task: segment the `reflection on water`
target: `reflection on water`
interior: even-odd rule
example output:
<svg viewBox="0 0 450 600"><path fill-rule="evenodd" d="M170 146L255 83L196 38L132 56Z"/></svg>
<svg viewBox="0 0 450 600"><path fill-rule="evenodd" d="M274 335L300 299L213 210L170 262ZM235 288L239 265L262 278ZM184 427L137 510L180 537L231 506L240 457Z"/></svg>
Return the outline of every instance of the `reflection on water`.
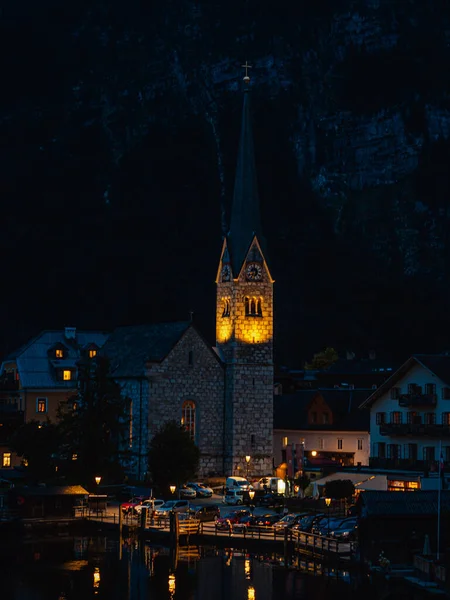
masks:
<svg viewBox="0 0 450 600"><path fill-rule="evenodd" d="M289 600L333 600L342 594L349 600L361 597L361 582L356 581L349 572L326 569L312 563L295 560L286 569L281 555L273 554L257 554L229 548L187 546L171 549L129 539L120 544L117 539L102 537L78 537L25 543L14 548L0 548L0 575L2 583L1 600L158 600Z"/></svg>

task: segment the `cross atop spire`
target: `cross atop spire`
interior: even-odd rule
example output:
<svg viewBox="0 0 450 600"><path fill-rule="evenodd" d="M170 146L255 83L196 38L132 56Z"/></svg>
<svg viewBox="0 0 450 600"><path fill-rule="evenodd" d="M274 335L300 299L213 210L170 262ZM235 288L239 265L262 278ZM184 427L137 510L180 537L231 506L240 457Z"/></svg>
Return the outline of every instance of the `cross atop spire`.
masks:
<svg viewBox="0 0 450 600"><path fill-rule="evenodd" d="M246 63L240 67L245 68L245 75L243 79L244 83L247 85L249 84L250 80L250 78L248 74L248 69L253 67L247 63L249 62L246 59Z"/></svg>

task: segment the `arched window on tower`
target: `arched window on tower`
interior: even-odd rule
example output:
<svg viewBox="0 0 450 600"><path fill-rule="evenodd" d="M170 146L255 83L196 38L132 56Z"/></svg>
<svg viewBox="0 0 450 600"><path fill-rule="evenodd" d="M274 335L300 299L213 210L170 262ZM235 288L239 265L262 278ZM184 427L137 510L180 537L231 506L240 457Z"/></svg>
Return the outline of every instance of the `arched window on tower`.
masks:
<svg viewBox="0 0 450 600"><path fill-rule="evenodd" d="M245 309L245 315L248 316L250 315L250 301L249 297L245 297L244 301Z"/></svg>
<svg viewBox="0 0 450 600"><path fill-rule="evenodd" d="M257 315L262 317L262 300L260 297L257 301Z"/></svg>
<svg viewBox="0 0 450 600"><path fill-rule="evenodd" d="M252 315L256 315L256 302L255 298L252 298L250 301L250 314Z"/></svg>
<svg viewBox="0 0 450 600"><path fill-rule="evenodd" d="M190 400L183 402L182 407L182 414L181 423L184 428L189 434L192 440L195 441L196 429L196 412L195 403Z"/></svg>
<svg viewBox="0 0 450 600"><path fill-rule="evenodd" d="M222 317L229 317L231 308L229 299L225 298L224 300L223 298L223 310Z"/></svg>

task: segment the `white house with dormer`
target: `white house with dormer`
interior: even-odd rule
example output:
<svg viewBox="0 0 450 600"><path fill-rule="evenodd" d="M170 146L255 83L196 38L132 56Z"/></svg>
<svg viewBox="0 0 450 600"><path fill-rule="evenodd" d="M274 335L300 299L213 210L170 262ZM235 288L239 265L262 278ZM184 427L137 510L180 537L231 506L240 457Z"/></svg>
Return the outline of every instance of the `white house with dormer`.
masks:
<svg viewBox="0 0 450 600"><path fill-rule="evenodd" d="M390 489L437 489L440 484L440 457L442 452L444 474L450 470L450 356L445 354L439 355L413 355L360 405L360 409L370 409L370 437L371 443L369 464L375 469L383 469L396 472L396 484ZM406 475L411 472L411 478ZM406 474L401 476L402 471ZM412 477L414 471L416 476Z"/></svg>

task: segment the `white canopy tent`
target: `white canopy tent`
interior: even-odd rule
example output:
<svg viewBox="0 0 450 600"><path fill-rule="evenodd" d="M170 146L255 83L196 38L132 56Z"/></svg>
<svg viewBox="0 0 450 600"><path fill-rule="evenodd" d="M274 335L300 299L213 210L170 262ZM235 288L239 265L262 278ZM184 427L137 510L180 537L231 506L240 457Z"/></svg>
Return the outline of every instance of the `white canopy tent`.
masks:
<svg viewBox="0 0 450 600"><path fill-rule="evenodd" d="M356 490L387 490L387 475L375 475L367 473L350 473L340 472L338 473L334 473L317 480L312 483L313 489L313 496L317 499L320 495L320 487L325 486L327 482L335 480L350 480L354 485Z"/></svg>

